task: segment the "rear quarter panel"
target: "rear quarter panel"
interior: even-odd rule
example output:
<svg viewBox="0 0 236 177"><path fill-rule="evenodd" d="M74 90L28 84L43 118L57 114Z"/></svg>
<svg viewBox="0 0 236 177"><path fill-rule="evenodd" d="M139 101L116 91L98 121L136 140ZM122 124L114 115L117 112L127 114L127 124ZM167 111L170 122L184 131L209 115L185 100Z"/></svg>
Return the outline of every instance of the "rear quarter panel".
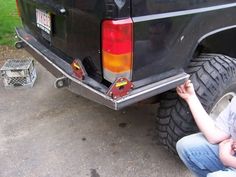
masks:
<svg viewBox="0 0 236 177"><path fill-rule="evenodd" d="M136 81L156 75L155 80L159 80L170 75L177 73L182 69L186 67L191 59L200 39L205 35L216 32L218 30L222 30L225 28L233 28L236 23L236 0L137 0L132 2L132 15L134 23L134 61L133 80Z"/></svg>

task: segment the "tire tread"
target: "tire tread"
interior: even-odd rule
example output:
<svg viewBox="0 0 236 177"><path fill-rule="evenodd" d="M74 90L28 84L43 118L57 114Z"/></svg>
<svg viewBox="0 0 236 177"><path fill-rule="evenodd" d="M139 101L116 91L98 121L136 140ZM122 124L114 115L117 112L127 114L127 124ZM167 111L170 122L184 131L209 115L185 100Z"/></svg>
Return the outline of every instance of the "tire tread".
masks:
<svg viewBox="0 0 236 177"><path fill-rule="evenodd" d="M236 60L230 57L224 55L218 54L208 54L202 53L198 58L192 59L187 71L191 75L190 78L194 85L197 94L203 106L207 112L212 108L214 103L219 95L222 94L226 86L232 82L236 83ZM199 131L193 119L192 115L188 106L185 101L178 97L176 92L173 90L167 92L162 95L162 99L160 103L159 111L157 115L157 128L159 135L159 139L162 144L172 152L176 153L175 147L176 143L183 136Z"/></svg>

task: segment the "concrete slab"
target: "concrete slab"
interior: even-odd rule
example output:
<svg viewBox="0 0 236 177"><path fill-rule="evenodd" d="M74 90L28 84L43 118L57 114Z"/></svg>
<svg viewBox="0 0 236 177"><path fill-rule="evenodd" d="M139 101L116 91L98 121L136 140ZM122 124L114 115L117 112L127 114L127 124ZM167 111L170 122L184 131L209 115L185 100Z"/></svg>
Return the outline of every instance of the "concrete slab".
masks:
<svg viewBox="0 0 236 177"><path fill-rule="evenodd" d="M171 154L160 145L158 145L154 127L154 118L156 113L157 105L134 105L121 111L115 111L87 100L68 91L55 89L53 86L54 77L38 64L37 65L38 78L33 88L29 89L14 89L6 90L1 83L0 90L0 176L3 177L104 177L190 177L191 175L177 157Z"/></svg>

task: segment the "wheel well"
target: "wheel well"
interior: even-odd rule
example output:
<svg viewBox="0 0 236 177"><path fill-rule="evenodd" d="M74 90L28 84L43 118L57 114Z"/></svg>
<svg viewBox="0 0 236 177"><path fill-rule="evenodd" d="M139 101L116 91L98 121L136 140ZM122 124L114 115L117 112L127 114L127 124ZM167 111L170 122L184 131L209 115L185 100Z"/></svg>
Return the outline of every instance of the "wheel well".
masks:
<svg viewBox="0 0 236 177"><path fill-rule="evenodd" d="M196 51L195 49L194 57L199 56L200 53L217 53L227 55L231 57L236 58L236 51L234 48L234 47L236 43L236 28L232 28L224 31L218 32L206 37L200 41L198 45Z"/></svg>

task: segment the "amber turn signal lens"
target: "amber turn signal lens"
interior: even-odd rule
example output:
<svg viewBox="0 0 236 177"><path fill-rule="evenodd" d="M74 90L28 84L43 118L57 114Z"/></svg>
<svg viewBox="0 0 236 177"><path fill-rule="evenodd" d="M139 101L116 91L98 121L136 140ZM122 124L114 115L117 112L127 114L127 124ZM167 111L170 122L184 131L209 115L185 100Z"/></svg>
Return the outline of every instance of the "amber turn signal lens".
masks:
<svg viewBox="0 0 236 177"><path fill-rule="evenodd" d="M131 53L126 54L122 54L118 55L108 53L104 51L103 54L105 60L103 60L103 64L104 68L105 68L111 71L111 72L118 73L127 72L131 70L132 68L132 60L129 59L132 58Z"/></svg>

